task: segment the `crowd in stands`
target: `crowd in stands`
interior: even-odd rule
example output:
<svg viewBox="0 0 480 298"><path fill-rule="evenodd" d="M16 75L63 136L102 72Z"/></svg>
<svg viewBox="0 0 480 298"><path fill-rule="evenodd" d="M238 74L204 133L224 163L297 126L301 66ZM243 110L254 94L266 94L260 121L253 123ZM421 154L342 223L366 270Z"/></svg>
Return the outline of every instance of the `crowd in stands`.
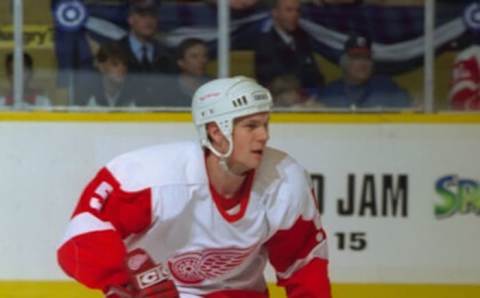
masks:
<svg viewBox="0 0 480 298"><path fill-rule="evenodd" d="M415 108L415 103L411 95L392 80L390 76L377 72L375 66L375 47L370 36L352 33L344 40L343 51L338 62L342 76L328 83L316 57L311 36L300 25L302 3L309 2L318 5L343 4L357 4L365 1L345 0L316 1L288 0L230 0L232 10L245 10L258 5L268 5L271 21L252 44L254 75L258 82L271 90L276 107L291 108L380 109L396 109ZM123 107L189 107L193 93L198 87L213 78L206 72L210 60L209 45L206 40L195 37L186 37L173 48L168 46L157 37L162 34L158 19L158 0L130 0L127 19L129 32L119 40L101 43L94 55L93 70L76 76L75 87L71 104L76 106ZM474 44L459 55L455 62L449 99L453 109L480 109L479 89L480 67L480 47ZM29 53L24 53L24 106L51 107L51 100L30 85L33 71L33 60ZM0 106L14 106L12 92L13 56L10 52L5 58L5 72L10 85L0 98Z"/></svg>

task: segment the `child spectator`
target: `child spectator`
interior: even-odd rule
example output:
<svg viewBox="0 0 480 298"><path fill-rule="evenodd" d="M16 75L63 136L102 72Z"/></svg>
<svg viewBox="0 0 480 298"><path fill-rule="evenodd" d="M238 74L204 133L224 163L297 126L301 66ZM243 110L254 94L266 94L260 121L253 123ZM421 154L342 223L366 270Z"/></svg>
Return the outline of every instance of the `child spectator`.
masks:
<svg viewBox="0 0 480 298"><path fill-rule="evenodd" d="M168 96L165 96L165 100L162 100L162 105L169 106L189 107L191 104L191 100L193 95L199 86L202 85L211 79L206 73L206 69L209 58L207 45L203 40L195 38L187 38L181 42L177 48L176 57L176 62L179 70L179 74L173 77L173 81L168 84L165 89Z"/></svg>
<svg viewBox="0 0 480 298"><path fill-rule="evenodd" d="M29 107L35 106L38 107L47 107L51 106L50 100L46 95L42 95L40 91L32 86L33 73L34 65L33 60L30 54L24 52L23 57L23 100L21 105ZM9 53L5 59L5 71L7 79L9 82L9 86L6 95L0 97L0 107L5 106L14 106L13 84L14 84L13 78L14 74L13 67L13 61L14 57L13 53Z"/></svg>
<svg viewBox="0 0 480 298"><path fill-rule="evenodd" d="M92 80L93 86L84 91L89 92L88 105L94 105L110 107L119 107L134 106L134 98L128 79L127 81L128 65L128 60L127 55L123 49L117 44L102 44L96 56L96 66L99 71L99 78L95 80Z"/></svg>
<svg viewBox="0 0 480 298"><path fill-rule="evenodd" d="M309 109L322 107L322 105L316 101L316 98L305 93L301 87L299 81L295 77L291 76L282 76L274 79L271 84L270 89L274 102L274 106L277 108L305 108Z"/></svg>

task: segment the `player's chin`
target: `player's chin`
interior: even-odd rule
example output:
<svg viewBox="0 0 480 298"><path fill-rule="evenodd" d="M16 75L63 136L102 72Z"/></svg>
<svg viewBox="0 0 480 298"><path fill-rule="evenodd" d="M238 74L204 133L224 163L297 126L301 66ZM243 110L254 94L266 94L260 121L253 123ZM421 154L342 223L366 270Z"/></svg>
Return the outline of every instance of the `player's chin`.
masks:
<svg viewBox="0 0 480 298"><path fill-rule="evenodd" d="M251 169L253 169L257 168L260 164L263 158L263 154L261 153L252 153L248 163Z"/></svg>

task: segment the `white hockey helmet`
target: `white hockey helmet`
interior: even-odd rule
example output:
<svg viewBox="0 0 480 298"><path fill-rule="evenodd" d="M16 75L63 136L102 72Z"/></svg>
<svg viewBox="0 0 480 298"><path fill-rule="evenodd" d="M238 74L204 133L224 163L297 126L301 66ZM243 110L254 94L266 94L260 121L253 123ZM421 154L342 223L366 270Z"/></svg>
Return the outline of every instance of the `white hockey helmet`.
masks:
<svg viewBox="0 0 480 298"><path fill-rule="evenodd" d="M221 158L225 159L230 155L233 149L232 133L233 129L233 122L236 118L262 112L267 112L271 111L272 105L272 97L269 91L252 79L242 76L238 76L230 78L221 78L210 81L198 88L193 97L192 104L192 110L193 120L197 130L201 144L209 149L215 154ZM229 143L229 148L226 153L220 153L213 147L207 135L206 124L211 122L215 122L227 139Z"/></svg>

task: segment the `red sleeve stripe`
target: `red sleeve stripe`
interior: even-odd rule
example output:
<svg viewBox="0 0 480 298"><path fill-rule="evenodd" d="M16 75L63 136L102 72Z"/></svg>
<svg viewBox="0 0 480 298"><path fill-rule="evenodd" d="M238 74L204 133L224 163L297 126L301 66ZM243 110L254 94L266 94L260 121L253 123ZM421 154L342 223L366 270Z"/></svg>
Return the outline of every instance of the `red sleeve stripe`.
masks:
<svg viewBox="0 0 480 298"><path fill-rule="evenodd" d="M278 279L278 285L286 288L287 296L290 298L302 298L306 297L325 298L332 298L331 291L330 282L328 274L328 261L316 258L296 272L288 279Z"/></svg>
<svg viewBox="0 0 480 298"><path fill-rule="evenodd" d="M59 246L61 246L69 240L77 236L88 233L102 231L111 230L115 230L114 226L109 222L103 221L96 217L92 214L87 212L83 212L73 217L67 226L67 230Z"/></svg>
<svg viewBox="0 0 480 298"><path fill-rule="evenodd" d="M316 258L323 260L328 260L328 250L326 241L322 241L322 242L318 244L315 248L313 248L309 255L302 259L296 260L288 269L283 272L277 272L277 278L282 279L286 279L290 278L293 274Z"/></svg>
<svg viewBox="0 0 480 298"><path fill-rule="evenodd" d="M307 220L300 216L292 227L286 230L279 230L268 240L266 244L268 251L270 263L271 263L280 277L286 278L314 258L328 259L326 235L320 224L320 216L316 212L316 217L310 220Z"/></svg>

